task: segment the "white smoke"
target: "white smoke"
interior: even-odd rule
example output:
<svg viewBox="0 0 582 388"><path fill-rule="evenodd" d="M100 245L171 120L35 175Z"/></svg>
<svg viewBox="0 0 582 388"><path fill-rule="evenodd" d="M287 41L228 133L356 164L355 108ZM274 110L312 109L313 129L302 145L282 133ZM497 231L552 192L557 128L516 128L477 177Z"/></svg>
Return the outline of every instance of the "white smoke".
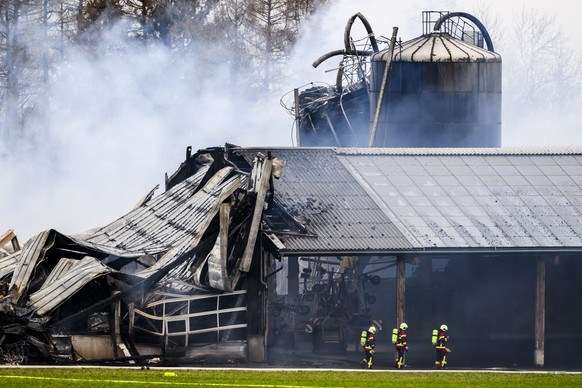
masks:
<svg viewBox="0 0 582 388"><path fill-rule="evenodd" d="M486 4L491 8L486 20L500 14L500 29L510 29L513 14L523 3L555 14L566 33L580 33L570 23L574 14L564 0L555 1L547 5L537 2L414 1L397 3L378 0L358 2L343 0L334 2L312 17L302 26L299 40L279 85L272 93L248 96L245 85L233 83L228 73L217 64L212 77L207 77L208 69L202 69L195 57L174 58L165 48L121 48L118 55L71 52L58 69L57 81L51 91L50 119L41 128L48 140L3 162L0 189L0 232L13 228L22 242L40 231L52 228L66 234L74 234L109 223L130 210L138 199L158 183L163 191L163 175L174 171L184 159L186 147L191 145L193 150L230 143L246 146L289 146L293 144L292 119L279 104L279 98L293 89L313 81L334 82L334 68L340 60L330 59L315 70L311 65L318 57L332 50L343 48L343 34L348 18L360 11L369 21L377 37L390 38L394 25L399 28L398 37L405 41L422 34L421 14L426 10L466 11L488 24L476 10ZM520 123L503 123L503 145L535 146L552 144L569 145L582 143L579 133L570 133L581 122L578 111L561 112L570 119L567 125L560 125L539 111L534 118L525 107L503 106L504 115L515 109L522 109L528 117ZM497 43L494 31L490 31L504 61L504 69L508 64L503 52L511 52L512 42ZM354 37L362 37L366 34L360 23L354 23ZM535 136L527 130L552 126L552 131L538 131ZM112 31L106 45L118 40L120 35ZM504 88L504 102L511 91Z"/></svg>
<svg viewBox="0 0 582 388"><path fill-rule="evenodd" d="M41 133L40 139L11 151L3 159L3 181L0 187L0 230L14 229L21 243L41 231L52 228L66 234L74 234L107 224L128 212L141 197L157 184L164 190L164 173L172 174L184 159L187 146L192 146L194 150L231 143L243 146L290 144L290 123L270 117L281 108L276 97L271 101L250 93L251 80L246 84L234 82L225 64L218 63L211 69L202 67L196 57L185 55L178 58L163 46L145 47L128 43L121 30L108 32L102 41L103 47L88 52L80 49L69 51L58 65L50 91L49 116L35 132Z"/></svg>

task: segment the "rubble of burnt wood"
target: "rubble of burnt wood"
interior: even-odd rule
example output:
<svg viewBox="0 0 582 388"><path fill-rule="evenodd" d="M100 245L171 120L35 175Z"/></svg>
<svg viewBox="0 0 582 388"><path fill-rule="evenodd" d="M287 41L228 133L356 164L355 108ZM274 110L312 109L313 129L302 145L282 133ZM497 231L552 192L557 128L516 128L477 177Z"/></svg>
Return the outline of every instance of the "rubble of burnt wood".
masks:
<svg viewBox="0 0 582 388"><path fill-rule="evenodd" d="M231 164L221 152L201 152L192 156L188 148L189 165L166 180L166 192L154 197L153 190L131 211L108 225L82 235L65 235L55 230L43 231L26 242L22 248L0 255L0 363L23 363L104 362L154 359L163 361L172 357L207 357L227 354L226 358L244 357L248 333L246 277L252 276L254 247L271 176L273 158L258 153L245 172Z"/></svg>

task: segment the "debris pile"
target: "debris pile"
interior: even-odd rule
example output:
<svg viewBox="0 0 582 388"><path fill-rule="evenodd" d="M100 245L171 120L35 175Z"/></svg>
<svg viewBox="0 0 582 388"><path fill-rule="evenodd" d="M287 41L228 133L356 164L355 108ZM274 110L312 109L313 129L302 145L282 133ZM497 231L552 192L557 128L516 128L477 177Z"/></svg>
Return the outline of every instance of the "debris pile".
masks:
<svg viewBox="0 0 582 388"><path fill-rule="evenodd" d="M21 249L12 230L3 234L0 241L0 362L11 363L106 361L130 361L189 355L194 347L203 354L222 352L244 353L248 327L245 277L252 269L253 253L271 174L273 159L259 153L245 172L218 153L203 153L192 156L190 146L187 152L188 166L183 165L172 177L166 177L166 191L155 198L153 189L132 211L107 225L82 235L65 235L55 230L46 230L31 238Z"/></svg>

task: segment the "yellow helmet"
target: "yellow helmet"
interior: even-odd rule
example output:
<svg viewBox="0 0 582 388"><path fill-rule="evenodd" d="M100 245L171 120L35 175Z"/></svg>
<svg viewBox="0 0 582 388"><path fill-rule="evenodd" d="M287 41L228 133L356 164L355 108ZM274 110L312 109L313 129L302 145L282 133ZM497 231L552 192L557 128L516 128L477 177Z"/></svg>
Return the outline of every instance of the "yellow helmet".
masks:
<svg viewBox="0 0 582 388"><path fill-rule="evenodd" d="M408 326L407 324L403 322L403 323L400 324L400 329L403 330L407 330Z"/></svg>
<svg viewBox="0 0 582 388"><path fill-rule="evenodd" d="M445 331L449 330L448 329L448 326L444 324L440 326L440 330Z"/></svg>
<svg viewBox="0 0 582 388"><path fill-rule="evenodd" d="M375 334L377 330L375 326L371 326L368 330L370 333Z"/></svg>

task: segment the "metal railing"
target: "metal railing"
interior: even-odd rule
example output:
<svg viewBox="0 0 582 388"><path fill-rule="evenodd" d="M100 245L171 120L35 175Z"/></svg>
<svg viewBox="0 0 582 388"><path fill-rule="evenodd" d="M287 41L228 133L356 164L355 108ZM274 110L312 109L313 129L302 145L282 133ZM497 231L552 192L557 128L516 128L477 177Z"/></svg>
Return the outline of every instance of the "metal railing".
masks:
<svg viewBox="0 0 582 388"><path fill-rule="evenodd" d="M166 299L162 299L148 304L144 307L144 311L133 307L130 311L130 334L139 331L162 338L165 347L184 347L201 342L193 338L202 334L215 333L215 337L204 336L204 343L219 342L228 340L233 330L247 329L246 303L244 304L246 289L229 293L186 296L174 296L164 295Z"/></svg>

